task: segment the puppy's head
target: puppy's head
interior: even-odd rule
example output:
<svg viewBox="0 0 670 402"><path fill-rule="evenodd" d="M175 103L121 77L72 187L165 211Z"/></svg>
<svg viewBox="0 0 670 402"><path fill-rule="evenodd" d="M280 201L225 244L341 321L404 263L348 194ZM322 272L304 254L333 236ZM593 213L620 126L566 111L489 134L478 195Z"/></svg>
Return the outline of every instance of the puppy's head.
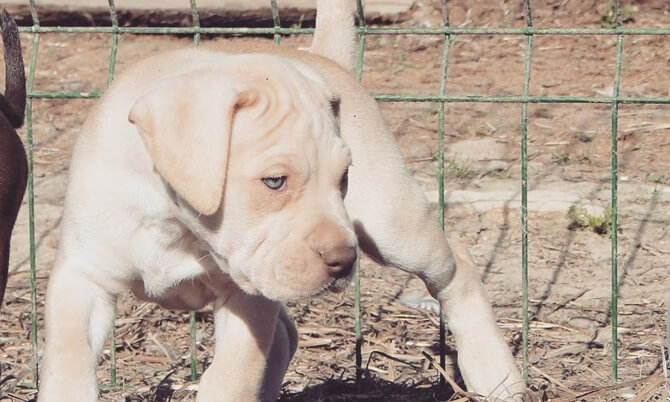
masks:
<svg viewBox="0 0 670 402"><path fill-rule="evenodd" d="M128 118L138 129L157 171L174 192L174 199L183 221L207 245L218 264L247 292L285 301L315 294L329 287L343 284L350 275L356 256L356 241L353 229L343 205L351 156L349 150L339 135L336 119L337 102L320 75L307 66L275 56L242 55L229 57L227 63L164 80L136 102Z"/></svg>

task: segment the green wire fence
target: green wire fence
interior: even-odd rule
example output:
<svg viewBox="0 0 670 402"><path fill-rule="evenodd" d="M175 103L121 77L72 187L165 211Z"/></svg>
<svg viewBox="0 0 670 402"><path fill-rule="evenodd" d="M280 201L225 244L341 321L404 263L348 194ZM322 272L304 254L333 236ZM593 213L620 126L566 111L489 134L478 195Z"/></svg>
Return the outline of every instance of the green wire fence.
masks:
<svg viewBox="0 0 670 402"><path fill-rule="evenodd" d="M357 6L359 21L358 31L360 42L356 72L360 80L363 65L366 35L443 35L440 80L436 94L427 96L382 94L375 95L379 102L428 102L436 105L438 114L438 178L440 221L444 228L445 209L444 188L445 171L444 138L445 104L463 102L513 103L520 105L521 179L520 185L521 203L522 262L521 266L522 286L522 353L524 378L528 377L528 339L529 327L528 304L528 217L527 208L528 182L527 178L528 103L587 103L611 105L611 293L612 354L611 373L614 382L618 379L617 343L617 195L618 177L617 156L618 110L620 104L670 104L670 98L648 97L623 97L619 95L623 48L625 37L639 35L670 35L669 28L626 28L622 26L620 0L614 2L616 22L613 28L537 28L533 26L531 0L524 0L525 16L525 28L482 28L454 27L450 26L447 0L443 0L441 5L443 22L442 27L426 28L371 27L365 24L365 14L362 3L358 0ZM198 46L202 34L213 35L231 34L240 35L273 35L276 45L284 35L311 34L314 29L282 27L276 0L270 0L273 28L243 28L201 27L196 0L190 0L192 27L119 27L114 0L108 0L111 26L103 27L41 27L34 0L29 0L33 25L20 28L21 32L33 33L27 88L29 97L26 110L27 150L29 165L28 197L30 250L31 324L30 337L33 348L37 351L37 311L33 153L33 110L32 99L48 99L99 98L101 92L48 92L35 90L34 83L40 35L44 33L110 33L111 37L107 85L114 79L117 50L120 35L125 33L138 34L192 34L194 46ZM616 57L612 96L535 96L529 94L534 37L544 35L616 35ZM522 95L518 96L456 96L445 93L452 37L464 35L501 35L526 37L525 60ZM362 331L360 295L360 275L356 274L355 322L357 379L361 374L363 336ZM197 368L195 330L195 315L191 313L191 378L197 379ZM114 335L112 332L110 387L116 387L116 377ZM440 363L445 365L445 324L440 316Z"/></svg>

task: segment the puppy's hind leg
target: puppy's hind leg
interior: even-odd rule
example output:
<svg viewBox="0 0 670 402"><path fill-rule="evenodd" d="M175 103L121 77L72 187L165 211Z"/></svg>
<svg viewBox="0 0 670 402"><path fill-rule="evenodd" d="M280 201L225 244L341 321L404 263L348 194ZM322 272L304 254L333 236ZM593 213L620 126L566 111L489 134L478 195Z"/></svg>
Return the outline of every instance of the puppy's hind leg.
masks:
<svg viewBox="0 0 670 402"><path fill-rule="evenodd" d="M98 401L98 392L96 370L99 355L112 325L116 309L116 295L110 293L91 280L74 266L60 262L54 269L48 285L46 301L46 333L44 363L41 369L41 381L39 389L39 401Z"/></svg>
<svg viewBox="0 0 670 402"><path fill-rule="evenodd" d="M417 184L407 176L407 172L397 171L398 176L388 176L389 170L380 167L357 174L358 166L355 161L356 168L350 170L350 189L361 194L349 194L354 199L347 203L347 209L354 223L362 250L380 263L417 274L424 282L430 292L440 303L450 330L454 336L458 352L459 368L469 390L485 395L505 399L522 399L525 392L525 386L508 347L497 327L493 313L482 286L477 272L467 251L462 245L448 241L439 227L437 214L431 212ZM383 172L383 177L375 177L374 171Z"/></svg>

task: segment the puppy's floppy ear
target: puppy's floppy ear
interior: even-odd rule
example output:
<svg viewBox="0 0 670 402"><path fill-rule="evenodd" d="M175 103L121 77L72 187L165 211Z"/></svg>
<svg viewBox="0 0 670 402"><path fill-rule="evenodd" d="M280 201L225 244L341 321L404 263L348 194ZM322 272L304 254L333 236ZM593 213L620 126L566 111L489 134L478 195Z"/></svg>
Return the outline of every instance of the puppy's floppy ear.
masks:
<svg viewBox="0 0 670 402"><path fill-rule="evenodd" d="M217 211L221 202L225 183L228 154L234 116L239 108L252 104L255 100L254 92L244 88L239 79L214 71L197 71L183 75L165 79L136 101L127 118L138 130L156 169L175 191L197 211L208 216Z"/></svg>

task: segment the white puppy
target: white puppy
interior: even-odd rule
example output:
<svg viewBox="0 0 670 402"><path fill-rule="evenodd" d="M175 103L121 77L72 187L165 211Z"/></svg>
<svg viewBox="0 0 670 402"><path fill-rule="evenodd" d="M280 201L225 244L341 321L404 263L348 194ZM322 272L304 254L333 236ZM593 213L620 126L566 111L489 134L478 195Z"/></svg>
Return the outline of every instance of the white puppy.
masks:
<svg viewBox="0 0 670 402"><path fill-rule="evenodd" d="M117 296L128 288L140 297L174 309L199 309L213 301L217 351L200 382L198 401L275 400L297 342L295 329L279 302L299 299L345 283L355 261L357 245L380 263L418 274L441 304L459 350L459 366L470 390L503 398L522 397L526 389L499 331L467 250L446 240L418 185L410 178L391 133L385 126L375 102L346 70L326 57L350 68L353 43L352 1L319 0L316 38L310 53L260 45L243 48L233 44L222 50L187 49L152 57L119 76L89 116L74 151L58 258L48 287L46 307L46 346L40 395L42 401L92 401L98 398L94 368L113 319Z"/></svg>

